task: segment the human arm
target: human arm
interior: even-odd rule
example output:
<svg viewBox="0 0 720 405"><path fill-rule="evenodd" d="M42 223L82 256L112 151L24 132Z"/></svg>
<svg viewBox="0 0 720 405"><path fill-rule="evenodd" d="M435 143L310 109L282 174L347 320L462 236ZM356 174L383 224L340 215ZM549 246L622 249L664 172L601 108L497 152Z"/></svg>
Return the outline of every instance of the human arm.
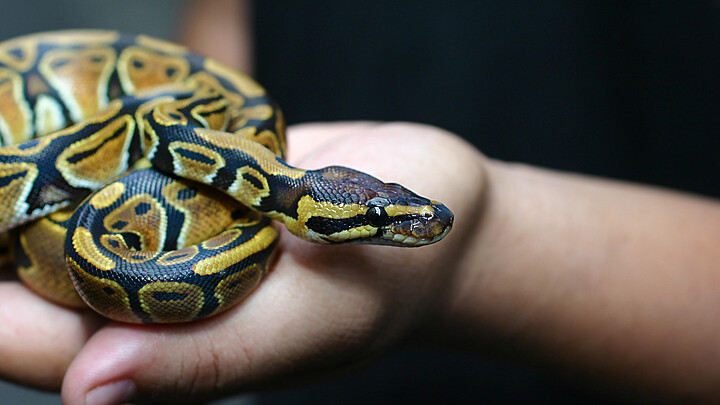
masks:
<svg viewBox="0 0 720 405"><path fill-rule="evenodd" d="M536 364L593 383L629 388L633 395L659 395L673 398L715 399L718 375L715 344L719 333L714 311L720 300L715 280L720 259L714 247L720 227L720 209L716 202L687 195L488 160L456 137L434 128L411 124L308 124L290 130L291 162L313 168L333 163L351 165L444 201L456 214L456 225L446 239L430 247L406 249L370 246L315 246L283 233L280 258L270 274L243 304L204 322L170 326L109 324L90 337L98 322L90 314L54 308L10 280L3 284L2 375L21 383L52 388L66 375L62 391L67 404L79 403L92 387L129 378L138 394L188 399L290 384L329 375L400 345L415 344L454 347ZM385 159L377 151L399 151L401 160ZM413 159L429 163L407 171L404 162Z"/></svg>
<svg viewBox="0 0 720 405"><path fill-rule="evenodd" d="M57 386L67 366L80 350L65 383L66 398L117 376L137 379L140 392L191 397L172 383L195 387L198 395L226 393L295 381L296 375L323 374L410 341L436 345L450 345L551 366L562 371L651 392L659 386L676 397L705 391L691 385L715 379L711 344L715 339L710 306L716 306L711 273L716 259L695 240L713 245L714 203L650 190L489 161L453 136L420 126L389 125L371 126L331 141L325 137L332 126L296 128L291 138L291 160L310 166L324 162L359 167L388 180L400 181L422 193L447 203L458 215L457 227L442 244L413 251L411 258L395 249L362 247L321 249L299 244L301 251L293 250L293 239L285 236L287 257L252 297L273 297L272 290L286 301L264 300L270 308L248 301L239 308L243 321L259 313L256 330L231 315L213 322L167 328L114 325L104 328L83 349L83 345L97 325L74 312L51 308L12 281L3 286L3 330L0 369L5 377L32 385ZM409 143L391 140L402 130L412 135L422 155L411 155L412 171L403 160L390 161L381 153ZM283 320L280 332L289 339L281 343L252 333ZM349 255L363 265L361 270L343 265ZM293 140L303 129L313 134L300 143ZM304 277L315 274L345 277L345 283L332 282L334 277ZM668 217L683 216L681 233ZM319 349L339 347L328 360ZM349 317L337 302L354 304ZM382 137L390 143L377 143L378 131L391 130ZM223 336L242 335L241 346ZM677 373L693 376L690 386ZM145 344L152 352L132 351ZM420 179L405 178L410 172L422 175ZM287 304L294 305L292 316L286 315ZM387 268L413 271L387 273ZM434 175L442 176L443 184L435 183ZM301 147L316 151L304 156ZM238 373L237 367L254 369ZM338 298L330 305L324 299ZM697 266L698 257L707 265Z"/></svg>
<svg viewBox="0 0 720 405"><path fill-rule="evenodd" d="M713 248L720 225L720 209L715 201L649 188L548 171L489 160L452 135L433 128L409 124L347 125L300 126L291 131L291 162L311 167L337 162L372 171L380 177L400 181L421 192L444 200L456 215L456 227L444 241L426 248L406 249L366 246L344 247L314 246L284 234L282 252L274 270L249 299L228 313L199 324L148 327L114 324L97 332L70 366L63 388L66 401L74 404L93 386L130 377L137 393L175 399L217 395L281 386L323 377L403 344L419 344L452 347L528 362L616 390L626 388L631 396L715 399L719 372L714 354L719 332L714 310L720 296L713 283L720 258ZM416 142L401 153L439 160L439 164L408 171L398 170L406 165L378 158L377 150L399 150L413 138Z"/></svg>
<svg viewBox="0 0 720 405"><path fill-rule="evenodd" d="M609 181L488 160L484 208L468 255L458 267L458 283L447 306L439 314L441 329L455 331L432 340L501 356L551 369L587 385L610 388L614 394L669 399L696 399L715 403L719 395L720 366L717 343L720 330L717 308L720 303L720 249L720 206L717 201L643 186Z"/></svg>

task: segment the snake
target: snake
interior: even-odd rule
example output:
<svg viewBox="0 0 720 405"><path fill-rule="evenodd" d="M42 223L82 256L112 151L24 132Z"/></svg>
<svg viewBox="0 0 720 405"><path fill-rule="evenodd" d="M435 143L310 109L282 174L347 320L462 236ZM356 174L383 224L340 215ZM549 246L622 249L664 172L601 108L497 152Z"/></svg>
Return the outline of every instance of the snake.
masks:
<svg viewBox="0 0 720 405"><path fill-rule="evenodd" d="M364 243L405 247L427 246L444 238L452 228L453 214L443 203L420 196L397 183L386 183L366 173L338 165L308 171L285 163L285 119L277 104L258 83L246 75L177 44L147 36L99 30L76 30L32 34L0 42L0 231L9 244L9 258L25 285L45 298L68 307L87 306L111 320L132 323L168 323L194 321L213 316L239 303L253 291L273 265L280 235L272 221L283 224L292 235L319 244Z"/></svg>

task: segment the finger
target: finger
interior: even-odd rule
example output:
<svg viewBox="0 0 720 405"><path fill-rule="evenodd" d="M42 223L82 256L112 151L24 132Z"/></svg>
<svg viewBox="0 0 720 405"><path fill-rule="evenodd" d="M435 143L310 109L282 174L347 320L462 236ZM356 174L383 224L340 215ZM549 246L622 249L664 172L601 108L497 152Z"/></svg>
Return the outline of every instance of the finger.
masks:
<svg viewBox="0 0 720 405"><path fill-rule="evenodd" d="M486 186L485 157L471 145L457 136L439 128L421 124L401 122L382 123L305 124L296 141L312 144L316 135L324 140L318 148L297 162L298 167L320 167L337 164L346 165L373 175L386 182L397 182L426 197L439 200L453 212L455 219L452 231L439 244L444 252L435 256L444 260L444 278L436 281L436 291L445 290L446 294L438 293L433 298L434 302L425 315L423 335L416 333L412 335L413 339L425 341L442 339L443 330L435 330L434 326L451 311L458 291L465 291L462 285L455 285L455 280L463 279L452 272L459 267L453 264L467 256L467 246L478 246L474 239L482 235L475 227L485 210ZM438 249L437 244L423 249ZM292 239L286 238L286 243L294 243ZM413 250L412 255L423 256Z"/></svg>
<svg viewBox="0 0 720 405"><path fill-rule="evenodd" d="M388 182L397 182L422 195L440 200L451 208L461 206L465 196L459 191L483 193L484 168L478 161L480 155L476 149L458 137L441 129L427 125L402 122L361 122L311 123L289 127L288 148L291 152L290 163L305 168L316 168L339 164L348 166L368 173Z"/></svg>
<svg viewBox="0 0 720 405"><path fill-rule="evenodd" d="M369 340L365 334L374 329L382 301L373 299L368 286L353 280L340 281L327 274L308 269L293 255L281 254L274 271L263 281L258 289L240 305L218 316L196 323L166 326L137 326L113 325L98 332L87 344L68 370L62 389L63 402L69 404L98 403L123 403L134 400L144 399L153 403L160 400L173 403L189 400L197 401L258 387L285 383L298 373L307 375L348 360L344 353L360 351L356 348Z"/></svg>
<svg viewBox="0 0 720 405"><path fill-rule="evenodd" d="M323 147L330 143L339 141L346 137L356 134L361 134L378 125L380 123L369 121L355 121L352 122L309 123L290 126L288 129L288 163L293 164L297 164L301 161L307 162L311 159L313 154L322 154ZM305 167L303 168L313 169L318 167Z"/></svg>
<svg viewBox="0 0 720 405"><path fill-rule="evenodd" d="M53 304L31 292L17 281L2 281L0 285L0 326L0 378L37 388L58 390L64 374L71 361L80 350L89 337L98 326L99 318L93 314L69 309Z"/></svg>
<svg viewBox="0 0 720 405"><path fill-rule="evenodd" d="M87 344L68 370L63 386L63 398L66 404L85 403L86 399L104 404L129 402L133 397L171 402L202 399L262 387L282 385L317 376L367 358L404 338L428 309L442 299L442 289L454 278L448 272L454 265L448 258L454 243L442 243L420 249L391 249L374 246L316 246L285 234L281 243L281 253L274 269L253 293L240 305L214 318L190 324L170 326L134 326L114 325L98 332ZM451 176L461 171L459 141L435 129L402 124L355 126L305 126L297 132L306 137L309 146L325 143L322 149L305 156L309 165L348 164L362 169L370 168L379 176L402 182L422 193L427 192L453 205L457 205L458 176ZM466 167L462 179L473 185L475 168ZM432 167L433 159L440 159L441 167ZM340 133L344 142L337 142Z"/></svg>

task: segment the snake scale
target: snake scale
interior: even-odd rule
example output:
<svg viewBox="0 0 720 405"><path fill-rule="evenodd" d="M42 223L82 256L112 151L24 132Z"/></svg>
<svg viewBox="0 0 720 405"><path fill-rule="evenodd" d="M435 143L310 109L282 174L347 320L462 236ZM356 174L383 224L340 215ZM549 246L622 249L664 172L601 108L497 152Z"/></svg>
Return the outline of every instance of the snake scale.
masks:
<svg viewBox="0 0 720 405"><path fill-rule="evenodd" d="M219 63L162 40L107 31L78 31L36 34L0 42L0 231L8 235L9 251L22 280L34 291L56 302L73 307L86 304L109 319L137 323L187 322L219 313L240 301L258 284L272 262L278 236L270 220L281 221L294 236L318 243L364 243L410 246L426 245L442 239L450 230L454 215L442 204L417 195L403 187L345 167L335 166L306 171L284 163L285 131L282 113L263 88L250 78Z"/></svg>

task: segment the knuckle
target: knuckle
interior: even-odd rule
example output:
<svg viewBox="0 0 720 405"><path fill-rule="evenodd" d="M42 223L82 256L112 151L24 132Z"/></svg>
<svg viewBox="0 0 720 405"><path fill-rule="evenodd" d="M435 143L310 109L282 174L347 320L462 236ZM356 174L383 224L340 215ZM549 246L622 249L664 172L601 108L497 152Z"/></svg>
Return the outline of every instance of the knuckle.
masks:
<svg viewBox="0 0 720 405"><path fill-rule="evenodd" d="M210 394L217 396L227 395L237 390L242 383L242 379L251 373L252 369L251 356L246 346L241 342L237 342L237 337L232 339L220 340L214 335L207 335L192 338L192 350L183 363L185 377L182 382L177 392L185 392L194 396L201 395L206 396Z"/></svg>

